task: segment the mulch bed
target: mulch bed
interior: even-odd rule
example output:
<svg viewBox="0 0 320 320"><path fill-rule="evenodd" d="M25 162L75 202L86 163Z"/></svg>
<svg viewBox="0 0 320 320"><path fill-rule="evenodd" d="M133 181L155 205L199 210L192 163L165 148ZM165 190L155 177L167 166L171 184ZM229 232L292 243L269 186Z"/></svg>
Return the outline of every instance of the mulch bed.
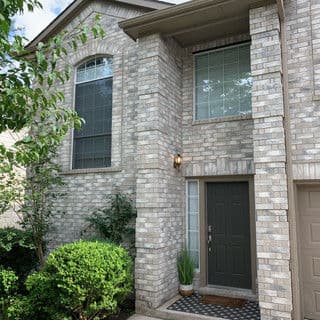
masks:
<svg viewBox="0 0 320 320"><path fill-rule="evenodd" d="M127 319L134 314L135 308L135 301L134 296L131 296L125 300L119 307L119 309L118 313L115 314L107 317L106 320L125 320Z"/></svg>

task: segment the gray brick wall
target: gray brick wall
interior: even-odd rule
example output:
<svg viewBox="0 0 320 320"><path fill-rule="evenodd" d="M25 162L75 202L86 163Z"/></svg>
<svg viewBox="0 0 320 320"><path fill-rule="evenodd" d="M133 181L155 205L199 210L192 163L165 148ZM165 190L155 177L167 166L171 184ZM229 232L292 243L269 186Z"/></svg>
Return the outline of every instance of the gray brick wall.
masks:
<svg viewBox="0 0 320 320"><path fill-rule="evenodd" d="M176 294L178 287L176 264L177 253L181 250L184 239L183 224L184 213L182 209L183 201L183 190L184 186L180 172L173 168L173 158L176 153L181 153L182 140L181 131L182 112L181 93L182 86L181 77L182 72L181 49L174 41L162 39L159 35L139 39L139 66L137 136L137 204L138 214L136 226L136 240L137 252L135 274L136 272L136 306L138 311L159 306Z"/></svg>
<svg viewBox="0 0 320 320"><path fill-rule="evenodd" d="M144 10L109 2L93 1L71 21L66 28L71 32L81 20L85 25L92 25L97 12L101 17L101 22L106 32L105 39L94 40L91 36L85 46L80 46L76 53L68 56L67 63L74 67L70 82L66 84L61 88L66 96L66 105L73 106L74 102L74 76L76 65L96 55L113 55L113 99L112 122L112 167L103 169L71 170L72 156L72 132L70 132L64 140L60 152L59 161L62 165L64 171L63 176L66 183L64 189L66 196L58 200L56 206L56 215L53 222L53 228L50 238L50 249L62 243L73 241L80 238L87 225L84 218L96 208L103 205L105 196L114 192L119 189L135 198L136 186L136 139L137 79L138 64L137 59L137 44L126 35L118 26L119 21L142 14Z"/></svg>
<svg viewBox="0 0 320 320"><path fill-rule="evenodd" d="M296 0L287 2L286 7L288 43L289 94L292 142L293 172L295 180L316 179L320 179L320 123L319 119L320 115L320 97L319 93L320 83L320 59L319 40L320 12L319 1L307 0L298 1Z"/></svg>
<svg viewBox="0 0 320 320"><path fill-rule="evenodd" d="M114 56L114 76L112 158L112 167L99 170L70 170L72 147L72 132L64 140L58 161L63 165L67 196L58 201L52 246L79 238L86 224L84 219L95 207L100 206L105 195L113 192L117 187L135 197L138 210L136 225L137 236L136 283L137 310L141 311L158 306L176 294L178 284L176 268L176 255L185 242L185 179L202 176L225 176L254 174L258 281L258 294L263 320L280 319L291 319L292 302L290 260L286 162L282 81L281 48L277 10L274 4L250 10L250 34L218 40L183 49L171 39L164 39L158 34L139 39L138 43L133 42L118 27L118 21L141 14L144 11L117 4L94 1L69 24L70 31L82 19L87 24L93 24L94 11L100 13L107 32L104 41L89 39L88 43L71 56L68 62L75 67L85 59L101 53ZM319 108L319 41L317 33L319 25L319 6L315 0L292 0L286 2L289 60L289 89L294 179L320 179ZM253 110L252 117L201 121L193 121L193 53L245 40L252 39L251 53L252 72L254 81L252 97ZM70 82L63 87L68 104L73 105L74 82ZM183 157L182 172L173 169L173 155L180 152Z"/></svg>
<svg viewBox="0 0 320 320"><path fill-rule="evenodd" d="M253 122L251 118L245 119L237 117L226 119L212 119L208 120L194 121L193 116L194 100L194 70L193 53L243 41L249 40L249 35L244 34L236 37L231 37L217 40L188 48L184 50L183 61L183 121L182 123L184 176L188 177L251 174L254 172L253 163L253 145L252 138Z"/></svg>
<svg viewBox="0 0 320 320"><path fill-rule="evenodd" d="M283 122L284 112L281 82L282 72L279 19L276 5L269 5L250 10L250 30L252 43L251 48L251 59L253 80L252 111L254 121L253 140L255 175L254 181L255 191L256 226L257 248L257 275L259 304L261 308L261 316L262 320L281 319L291 319L292 302L291 279L291 273L289 269L290 254L289 235L287 187L285 141Z"/></svg>

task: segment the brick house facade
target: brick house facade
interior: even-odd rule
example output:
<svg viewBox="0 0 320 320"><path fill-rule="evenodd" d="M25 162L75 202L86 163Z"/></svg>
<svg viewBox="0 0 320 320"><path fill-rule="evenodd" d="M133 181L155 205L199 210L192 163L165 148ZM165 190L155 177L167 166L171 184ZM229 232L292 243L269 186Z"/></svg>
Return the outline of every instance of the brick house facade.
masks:
<svg viewBox="0 0 320 320"><path fill-rule="evenodd" d="M89 77L87 82L79 80L80 71L87 70L86 62L93 60L98 67L97 57L112 57L112 73L103 79L112 80L112 132L104 135L110 146L110 164L94 168L74 166L76 136L71 131L61 146L59 161L62 165L67 196L57 203L57 211L63 212L55 221L54 246L80 238L85 224L84 218L103 202L104 197L118 188L134 197L137 206L135 282L137 311L148 314L177 294L178 284L176 265L177 254L186 244L197 261L196 288L213 292L222 287L228 290L239 289L259 301L262 319L320 319L320 201L320 101L320 47L317 33L320 28L320 5L316 0L256 1L197 0L175 6L151 0L127 0L121 1L94 0L74 2L45 30L28 47L63 29L71 31L81 21L89 25L93 24L95 13L101 14L106 36L102 41L91 39L65 62L73 67L72 80L62 87L68 104L78 107L77 95L88 82L99 79ZM217 101L210 78L217 76L222 64L223 92ZM180 171L172 166L176 154L183 156ZM249 60L247 79L240 78L241 69ZM235 82L236 72L238 84L227 91L228 85ZM220 65L216 63L220 54L224 57ZM238 107L226 107L232 100ZM217 106L223 104L223 112Z"/></svg>

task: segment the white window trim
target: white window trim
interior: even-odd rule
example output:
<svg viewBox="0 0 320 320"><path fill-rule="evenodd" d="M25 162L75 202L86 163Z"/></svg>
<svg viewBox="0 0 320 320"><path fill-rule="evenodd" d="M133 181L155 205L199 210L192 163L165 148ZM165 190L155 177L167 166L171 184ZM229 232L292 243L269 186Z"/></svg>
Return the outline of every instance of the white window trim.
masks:
<svg viewBox="0 0 320 320"><path fill-rule="evenodd" d="M75 85L81 84L85 83L92 82L104 79L108 79L113 78L113 74L112 76L108 76L104 77L96 78L92 80L78 81L80 82L75 81Z"/></svg>

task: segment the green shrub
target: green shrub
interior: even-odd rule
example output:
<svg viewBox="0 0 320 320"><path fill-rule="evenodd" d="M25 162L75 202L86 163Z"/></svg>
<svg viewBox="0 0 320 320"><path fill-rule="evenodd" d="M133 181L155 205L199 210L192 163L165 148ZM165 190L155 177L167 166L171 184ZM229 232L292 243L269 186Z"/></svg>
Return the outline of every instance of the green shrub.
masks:
<svg viewBox="0 0 320 320"><path fill-rule="evenodd" d="M122 244L129 248L132 254L135 246L135 230L131 224L136 216L136 209L130 198L126 195L119 192L114 195L108 196L106 206L97 210L90 216L87 219L91 226L98 230L105 240L118 244Z"/></svg>
<svg viewBox="0 0 320 320"><path fill-rule="evenodd" d="M0 298L7 297L11 295L16 292L17 288L17 284L18 278L15 273L15 272L11 270L1 269L0 272Z"/></svg>
<svg viewBox="0 0 320 320"><path fill-rule="evenodd" d="M24 319L24 317L36 320L55 320L68 319L68 317L85 320L94 319L102 319L108 315L116 312L119 303L121 303L132 290L132 271L131 260L126 251L122 248L113 244L97 242L80 241L74 243L63 245L49 255L48 259L43 269L39 272L29 276L26 282L27 289L29 292L26 303L29 307L28 316L16 316L16 319Z"/></svg>
<svg viewBox="0 0 320 320"><path fill-rule="evenodd" d="M184 249L180 254L178 257L177 261L177 265L179 278L180 284L185 285L189 285L193 283L194 274L194 270L195 268L193 260L188 251L189 250Z"/></svg>
<svg viewBox="0 0 320 320"><path fill-rule="evenodd" d="M26 278L29 273L37 267L37 259L33 242L32 235L25 231L19 229L13 228L0 228L0 266L5 269L10 269L14 271L19 278L20 289L21 289Z"/></svg>
<svg viewBox="0 0 320 320"><path fill-rule="evenodd" d="M7 319L8 317L8 309L10 305L11 301L13 295L16 294L18 286L18 278L15 273L11 270L1 269L0 272L0 305L1 311L0 311L3 319Z"/></svg>
<svg viewBox="0 0 320 320"><path fill-rule="evenodd" d="M58 289L54 287L52 280L49 275L41 271L31 275L27 278L26 285L28 292L25 296L21 295L15 296L12 300L8 309L8 320L54 320L71 319L67 314L66 310L60 304L58 300Z"/></svg>

